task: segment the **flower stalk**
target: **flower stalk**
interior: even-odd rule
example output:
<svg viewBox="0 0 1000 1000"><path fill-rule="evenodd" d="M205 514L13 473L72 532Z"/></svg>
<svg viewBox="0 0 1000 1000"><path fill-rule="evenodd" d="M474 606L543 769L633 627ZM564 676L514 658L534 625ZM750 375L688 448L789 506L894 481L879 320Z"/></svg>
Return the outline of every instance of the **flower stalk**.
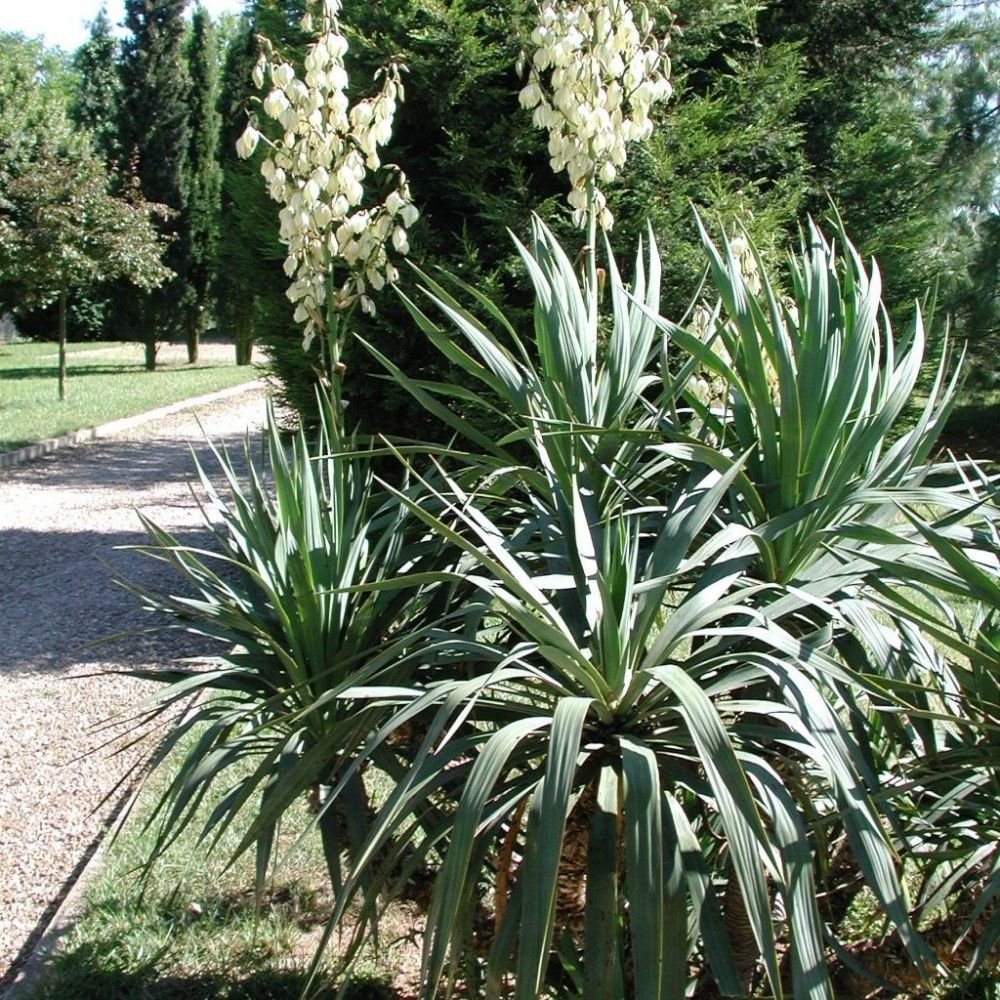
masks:
<svg viewBox="0 0 1000 1000"><path fill-rule="evenodd" d="M532 111L534 124L549 131L550 166L557 174L565 170L572 186L568 197L574 223L586 231L585 291L592 323L596 323L598 292L596 248L598 229L610 232L615 222L601 185L613 182L627 160L627 144L647 138L652 132L651 108L671 96L670 61L666 51L669 36L657 37L648 9L640 5L634 11L626 0L544 0L539 5L539 19L530 39L534 50L530 59L523 53L521 66L528 65L528 81L518 96L522 106Z"/></svg>
<svg viewBox="0 0 1000 1000"><path fill-rule="evenodd" d="M284 269L291 282L286 293L293 305L295 322L303 325L303 346L307 352L318 334L321 375L328 384L339 416L343 356L350 330L349 318L356 307L369 316L375 313L374 294L399 279L389 251L404 256L409 250L408 230L419 217L404 173L397 164L383 162L381 152L391 138L395 113L404 96L401 65L391 62L380 70L381 88L374 96L362 98L351 107L347 94L349 81L344 61L349 45L339 26L340 0L322 0L317 39L307 47L303 75L281 57L268 38L260 36L261 55L252 76L258 90L271 85L259 108L280 125L283 134L276 140L264 135L254 115L236 145L239 156L250 157L262 141L269 149L260 166L271 198L281 204L279 240L288 248ZM302 20L303 29L311 32L316 21L309 11ZM370 197L371 189L389 192L380 199Z"/></svg>

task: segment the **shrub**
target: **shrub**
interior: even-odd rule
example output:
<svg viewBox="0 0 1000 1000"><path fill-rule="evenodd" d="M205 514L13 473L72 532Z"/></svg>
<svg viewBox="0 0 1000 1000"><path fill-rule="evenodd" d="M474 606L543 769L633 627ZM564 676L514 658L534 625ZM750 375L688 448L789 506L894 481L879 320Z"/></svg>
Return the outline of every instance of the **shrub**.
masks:
<svg viewBox="0 0 1000 1000"><path fill-rule="evenodd" d="M168 689L168 700L190 685L224 690L200 710L216 724L177 782L170 819L183 822L194 792L236 754L261 752L253 782L232 795L235 808L258 786L267 789L254 830L262 837L288 797L323 779L322 817L332 816L370 765L390 771L396 786L355 843L331 930L359 892L365 916L377 917L380 891L397 892L417 864L432 864L434 881L424 948L426 996L459 978L494 995L681 996L747 992L762 971L774 995L833 997L829 947L862 883L874 893L917 968L934 969L937 958L916 931L897 856L924 864L922 817L906 812L922 720L932 714L959 728L982 725L957 702L933 706L914 692L938 678L996 669L996 650L964 639L956 623L924 610L941 593L995 602L997 506L954 465L926 463L950 397L943 370L914 427L898 426L921 363L920 325L897 345L879 304L877 271L867 271L841 231L838 254L816 229L796 262L787 299L763 269L757 294L732 243L706 247L718 300L700 337L658 316L659 260L653 245L637 258L629 292L609 259L610 332L603 348L572 265L552 234L537 222L531 247L520 249L537 291L532 349L485 299L486 323L461 307L445 286L425 277L426 297L456 324L449 336L413 302L409 308L431 342L487 391L460 397L495 423L491 439L437 402L457 388L421 384L381 359L399 383L481 453L475 459L457 445L433 461L401 452L410 475L403 487L383 483L370 500L396 528L393 553L418 540L429 562L400 554L342 594L343 612L305 676L293 672L295 641L277 632L266 660L253 645L222 659L231 665ZM271 439L288 532L313 531L314 544L264 541L229 518L225 546L237 538L250 596L228 586L197 602L152 602L181 618L245 622L218 637L241 643L281 608L309 607L342 577L328 574L279 598L258 581L298 553L328 561L347 538L385 539L382 523L337 539L312 527L325 506L303 502L315 462L332 478L353 467L321 445L311 463L300 440L292 468ZM197 582L204 579L188 553L162 537L158 550ZM940 830L961 814L927 780ZM345 659L336 645L363 628L366 639ZM862 882L838 882L845 855ZM708 403L698 382L708 373L719 384ZM331 713L339 720L300 740Z"/></svg>

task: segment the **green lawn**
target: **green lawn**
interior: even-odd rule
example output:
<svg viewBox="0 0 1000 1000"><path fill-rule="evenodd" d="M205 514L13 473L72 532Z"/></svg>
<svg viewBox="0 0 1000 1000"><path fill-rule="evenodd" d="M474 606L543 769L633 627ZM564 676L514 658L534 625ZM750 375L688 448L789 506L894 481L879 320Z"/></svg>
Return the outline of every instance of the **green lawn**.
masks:
<svg viewBox="0 0 1000 1000"><path fill-rule="evenodd" d="M203 344L201 361L193 366L187 364L183 347L167 344L161 349L156 372L145 372L141 345L104 342L68 345L67 400L59 402L57 383L57 349L54 343L30 343L0 344L0 452L12 450L30 443L100 424L251 380L259 375L256 367L236 367L232 345Z"/></svg>
<svg viewBox="0 0 1000 1000"><path fill-rule="evenodd" d="M85 890L83 906L29 998L35 1000L298 1000L331 905L323 858L305 801L297 802L278 834L282 862L268 878L262 900L255 901L253 850L228 869L224 863L246 831L243 823L224 830L214 856L198 838L199 821L186 830L152 869L145 883L138 876L156 844L156 824L147 827L155 803L177 772L171 765L152 775L131 816L103 860L100 870ZM414 925L397 908L381 922L382 941L367 944L345 986L344 1000L396 1000L401 995L390 985L402 968L416 969L415 949L409 938ZM199 810L200 821L208 816L222 793L211 792ZM320 988L319 997L332 1000L338 989L329 985Z"/></svg>

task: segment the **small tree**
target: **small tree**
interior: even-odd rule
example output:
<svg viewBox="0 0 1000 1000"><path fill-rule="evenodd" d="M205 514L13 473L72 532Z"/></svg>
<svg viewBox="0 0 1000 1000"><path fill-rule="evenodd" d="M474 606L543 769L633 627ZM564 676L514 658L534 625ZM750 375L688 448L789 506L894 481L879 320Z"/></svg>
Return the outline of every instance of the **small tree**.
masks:
<svg viewBox="0 0 1000 1000"><path fill-rule="evenodd" d="M165 246L150 217L168 215L163 206L146 203L136 191L119 198L109 193L110 174L86 143L68 143L40 147L31 166L10 181L6 190L9 208L0 218L0 270L23 289L25 296L43 306L58 301L59 399L66 397L66 312L70 294L103 281L123 279L147 291L159 286L172 275L161 259Z"/></svg>

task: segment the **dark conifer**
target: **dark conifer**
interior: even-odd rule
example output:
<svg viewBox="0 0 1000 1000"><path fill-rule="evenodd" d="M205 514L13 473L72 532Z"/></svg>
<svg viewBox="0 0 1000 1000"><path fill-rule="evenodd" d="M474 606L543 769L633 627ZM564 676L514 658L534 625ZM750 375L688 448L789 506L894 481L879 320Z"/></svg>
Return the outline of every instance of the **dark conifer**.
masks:
<svg viewBox="0 0 1000 1000"><path fill-rule="evenodd" d="M188 246L187 274L190 290L187 303L186 328L188 359L192 364L197 361L200 335L213 300L218 257L222 177L219 154L221 120L218 108L219 92L219 67L215 33L210 16L199 4L193 15L189 55L191 86L190 115L190 144L187 168L188 175L184 238Z"/></svg>
<svg viewBox="0 0 1000 1000"><path fill-rule="evenodd" d="M157 344L183 331L192 296L188 267L188 241L182 237L188 204L188 164L191 139L191 83L184 52L185 29L184 12L188 0L125 0L125 26L130 33L123 44L121 122L123 153L135 167L144 198L168 206L175 213L166 233L174 238L165 262L177 275L171 282L142 300L135 321L140 325L147 369L155 368Z"/></svg>
<svg viewBox="0 0 1000 1000"><path fill-rule="evenodd" d="M119 135L121 82L118 70L120 47L118 40L114 37L106 6L102 6L94 20L89 23L90 33L88 40L78 49L73 58L73 65L79 75L79 83L70 110L75 123L91 133L94 149L109 164L119 161L122 152Z"/></svg>

